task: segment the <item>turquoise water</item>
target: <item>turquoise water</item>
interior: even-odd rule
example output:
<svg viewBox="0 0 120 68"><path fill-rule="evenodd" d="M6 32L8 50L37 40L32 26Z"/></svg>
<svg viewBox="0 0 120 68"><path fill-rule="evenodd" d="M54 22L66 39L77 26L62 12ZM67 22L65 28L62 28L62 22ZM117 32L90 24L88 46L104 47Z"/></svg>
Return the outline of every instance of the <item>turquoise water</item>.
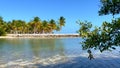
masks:
<svg viewBox="0 0 120 68"><path fill-rule="evenodd" d="M83 60L81 64L86 62L87 64L88 60L90 62L88 58L87 59L88 55L87 53L84 49L83 51L82 48L80 44L80 41L83 39L77 38L61 38L49 39L29 38L18 38L16 39L0 39L0 68L3 67L9 67L14 68L14 66L23 66L21 67L28 66L36 66L36 64L41 64L37 66L41 66L40 65L46 66L56 64L60 64L64 63L65 64L70 61L76 61L76 62L75 67L76 65L76 64L81 65L77 63L79 63L82 59ZM108 52L108 51L101 53L98 51L97 50L93 52L93 54L95 58L92 62L94 61L94 63L98 62L101 63L101 62L105 64L106 59L103 58L105 58L109 59L107 63L115 65L114 64L114 63L118 65L116 66L119 66L120 61L114 61L110 59L109 58L116 58L120 60L119 48L118 47L116 51ZM100 61L99 61L99 57L102 60ZM73 64L72 64L73 66L75 65ZM91 67L93 66L94 67L92 64ZM110 67L112 68L112 65ZM80 59L75 59L78 58ZM83 67L86 68L88 67Z"/></svg>

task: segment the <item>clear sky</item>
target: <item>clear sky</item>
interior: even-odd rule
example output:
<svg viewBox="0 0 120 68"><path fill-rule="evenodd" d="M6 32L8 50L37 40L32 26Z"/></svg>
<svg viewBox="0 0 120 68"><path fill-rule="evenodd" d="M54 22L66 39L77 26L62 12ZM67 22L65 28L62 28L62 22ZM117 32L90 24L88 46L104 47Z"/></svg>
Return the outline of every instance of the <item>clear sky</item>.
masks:
<svg viewBox="0 0 120 68"><path fill-rule="evenodd" d="M31 20L36 16L40 17L41 20L49 20L51 19L58 20L59 17L62 16L66 18L66 22L65 27L63 27L61 31L58 33L77 33L75 32L79 29L79 25L75 23L77 22L75 21L82 20L80 21L84 21L86 20L90 22L94 25L99 26L101 25L103 21L107 21L111 20L112 17L110 15L104 16L100 16L98 15L98 11L100 8L100 3L99 1L101 0L0 0L0 16L2 16L4 20L9 21L13 20L14 19L19 19L27 21L27 22Z"/></svg>

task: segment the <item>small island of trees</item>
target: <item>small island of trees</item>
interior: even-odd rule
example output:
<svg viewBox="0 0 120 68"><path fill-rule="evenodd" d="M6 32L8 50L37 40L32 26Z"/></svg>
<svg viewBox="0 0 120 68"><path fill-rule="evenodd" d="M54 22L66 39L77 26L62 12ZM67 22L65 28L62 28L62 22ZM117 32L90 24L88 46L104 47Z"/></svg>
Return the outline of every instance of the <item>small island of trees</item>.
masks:
<svg viewBox="0 0 120 68"><path fill-rule="evenodd" d="M2 36L8 34L34 34L32 33L40 34L44 34L53 33L55 31L60 31L63 25L64 27L65 25L65 19L62 15L58 20L58 21L53 20L55 19L48 20L50 21L45 20L41 21L39 17L34 17L34 19L29 22L28 22L21 20L17 20L7 21L9 22L4 21L2 17L0 17L0 36Z"/></svg>

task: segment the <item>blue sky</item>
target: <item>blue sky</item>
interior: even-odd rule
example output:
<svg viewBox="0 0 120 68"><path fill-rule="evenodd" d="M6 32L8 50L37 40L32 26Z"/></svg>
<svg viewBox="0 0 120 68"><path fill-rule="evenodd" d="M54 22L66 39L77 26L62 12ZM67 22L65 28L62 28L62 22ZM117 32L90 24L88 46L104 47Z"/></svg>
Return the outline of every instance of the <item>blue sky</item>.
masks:
<svg viewBox="0 0 120 68"><path fill-rule="evenodd" d="M63 27L61 31L58 33L74 33L79 29L79 25L75 23L77 22L75 21L82 20L80 21L84 21L86 20L90 22L94 25L99 26L101 25L103 21L110 21L112 17L111 15L104 16L100 16L98 15L98 11L100 7L100 3L99 0L0 0L0 16L2 16L6 21L10 21L14 19L19 19L27 21L27 22L31 20L36 16L40 17L41 20L49 20L51 19L58 20L59 17L62 16L66 18L66 22L65 27Z"/></svg>

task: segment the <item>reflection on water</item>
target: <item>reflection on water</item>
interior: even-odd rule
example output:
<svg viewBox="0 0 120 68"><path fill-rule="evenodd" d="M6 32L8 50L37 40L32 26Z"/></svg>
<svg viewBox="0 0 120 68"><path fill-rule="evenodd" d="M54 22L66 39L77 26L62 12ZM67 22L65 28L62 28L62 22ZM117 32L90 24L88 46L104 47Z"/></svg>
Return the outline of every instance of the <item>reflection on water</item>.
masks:
<svg viewBox="0 0 120 68"><path fill-rule="evenodd" d="M64 56L64 45L60 39L0 39L0 44L1 42L0 49L0 56L7 58L7 61L17 59L19 58L30 59L34 57L45 58L53 56L57 54L59 54L63 56Z"/></svg>
<svg viewBox="0 0 120 68"><path fill-rule="evenodd" d="M70 68L77 68L76 66L81 67L88 63L88 68L89 66L93 67L97 67L96 65L97 65L101 64L102 67L106 68L108 67L104 67L106 63L113 64L113 65L108 65L112 68L113 66L120 66L120 65L118 65L120 62L116 60L120 60L120 54L119 52L120 48L116 48L118 49L115 51L109 52L107 51L102 53L102 54L98 51L93 51L93 56L94 54L95 59L91 60L90 62L88 58L87 58L89 54L88 55L87 51L83 51L80 44L78 43L82 40L79 38L71 38L49 39L37 39L39 38L33 39L27 39L20 38L16 39L0 39L0 68L3 67L8 67L15 68L15 66L30 66L37 66L41 68L41 66L43 66L42 68L48 66L50 66L52 68L51 66L55 66L54 67L61 65L65 65L61 68L65 68L70 66ZM97 64L95 65L90 65L90 63L95 63ZM87 67L83 67L83 68L87 68ZM115 58L115 62L114 60ZM55 64L57 65L54 65Z"/></svg>
<svg viewBox="0 0 120 68"><path fill-rule="evenodd" d="M66 57L65 56L69 53L70 55L70 52L69 51L74 49L79 46L80 49L80 47L78 44L77 46L73 48L73 46L74 44L72 43L76 43L77 44L76 40L71 39L73 38L67 39L69 38L63 39L65 38L59 39L27 39L19 38L17 39L0 39L0 61L1 61L0 63L7 63L7 62L21 59L31 61L34 59L32 58L38 58L43 59L51 57L58 55Z"/></svg>

